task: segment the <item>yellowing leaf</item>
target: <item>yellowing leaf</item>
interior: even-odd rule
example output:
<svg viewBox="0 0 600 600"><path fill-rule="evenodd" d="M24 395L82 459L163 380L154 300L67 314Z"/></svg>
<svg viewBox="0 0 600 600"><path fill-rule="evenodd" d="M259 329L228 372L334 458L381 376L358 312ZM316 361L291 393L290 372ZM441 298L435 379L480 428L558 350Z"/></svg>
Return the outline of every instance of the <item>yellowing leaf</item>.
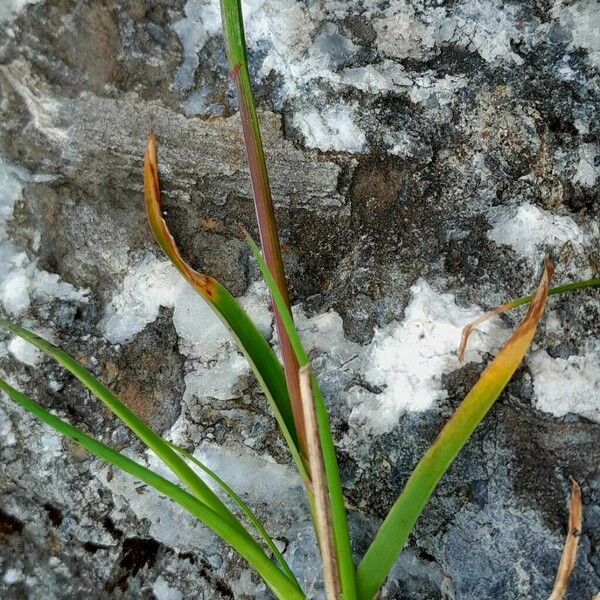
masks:
<svg viewBox="0 0 600 600"><path fill-rule="evenodd" d="M413 527L438 483L478 425L493 405L519 366L533 339L547 300L550 280L553 272L552 263L546 259L544 272L536 294L531 303L527 314L510 339L480 377L414 470L402 492L389 513L357 570L357 581L360 600L371 600L384 582L404 545Z"/></svg>

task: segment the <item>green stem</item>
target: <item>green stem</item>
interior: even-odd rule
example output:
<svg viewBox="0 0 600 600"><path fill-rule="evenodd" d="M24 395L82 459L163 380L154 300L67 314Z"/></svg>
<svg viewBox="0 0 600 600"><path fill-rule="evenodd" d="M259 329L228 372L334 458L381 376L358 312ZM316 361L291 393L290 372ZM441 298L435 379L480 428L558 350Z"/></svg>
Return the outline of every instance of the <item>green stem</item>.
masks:
<svg viewBox="0 0 600 600"><path fill-rule="evenodd" d="M221 0L221 11L231 77L236 87L248 164L252 183L254 201L262 249L267 264L276 282L288 311L291 307L283 263L259 123L249 73L242 10L240 0ZM306 441L298 377L299 366L282 322L280 312L273 302L274 314L280 345L283 364L302 456L306 458Z"/></svg>
<svg viewBox="0 0 600 600"><path fill-rule="evenodd" d="M592 279L583 280L550 288L548 292L549 296L557 295L563 293L587 288L600 287L600 278L590 278ZM533 295L529 295L510 302L506 304L506 310L510 310L522 305L530 302L534 297Z"/></svg>

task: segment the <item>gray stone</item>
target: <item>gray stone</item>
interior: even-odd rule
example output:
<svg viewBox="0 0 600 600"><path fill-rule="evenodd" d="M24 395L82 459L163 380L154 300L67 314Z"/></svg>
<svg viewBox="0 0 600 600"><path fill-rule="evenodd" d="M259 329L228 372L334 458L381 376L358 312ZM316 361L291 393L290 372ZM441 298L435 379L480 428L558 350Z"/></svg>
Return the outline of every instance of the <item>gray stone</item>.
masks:
<svg viewBox="0 0 600 600"><path fill-rule="evenodd" d="M483 310L532 291L545 253L556 261L556 283L597 276L599 266L600 100L600 10L595 2L461 0L457 2L268 0L245 4L250 61L296 319L327 397L338 449L357 559L363 554L412 469L522 313L505 315L475 335L464 366L455 357L461 327ZM0 8L0 310L50 338L85 364L155 428L197 454L234 486L266 523L312 598L323 598L319 562L301 485L257 383L229 336L161 254L147 225L142 198L142 158L149 129L156 130L166 217L187 260L220 280L242 301L269 339L274 336L266 290L239 231L257 232L235 94L230 85L217 0L7 1ZM565 536L571 476L581 483L585 524L567 600L591 599L600 589L600 324L600 302L594 290L552 299L531 354L436 490L381 594L386 599L514 600L549 596ZM3 398L0 402L0 592L2 598L161 598L271 598L256 574L210 532L161 497L65 441ZM65 371L5 334L0 353L1 374L43 404L112 445L158 468L136 439Z"/></svg>

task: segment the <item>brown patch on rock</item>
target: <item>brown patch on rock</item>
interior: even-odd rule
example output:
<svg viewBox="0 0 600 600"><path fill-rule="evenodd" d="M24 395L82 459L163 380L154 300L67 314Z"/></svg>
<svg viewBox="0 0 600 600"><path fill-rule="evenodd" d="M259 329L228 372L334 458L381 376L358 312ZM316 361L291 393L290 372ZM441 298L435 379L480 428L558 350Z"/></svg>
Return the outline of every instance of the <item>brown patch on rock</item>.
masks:
<svg viewBox="0 0 600 600"><path fill-rule="evenodd" d="M183 359L177 350L177 337L172 324L169 312L163 309L155 322L149 325L129 343L122 347L120 355L113 359L118 371L114 371L114 366L109 366L108 375L114 382L113 391L135 414L158 432L166 430L175 422L181 411L181 399L184 388L182 371Z"/></svg>

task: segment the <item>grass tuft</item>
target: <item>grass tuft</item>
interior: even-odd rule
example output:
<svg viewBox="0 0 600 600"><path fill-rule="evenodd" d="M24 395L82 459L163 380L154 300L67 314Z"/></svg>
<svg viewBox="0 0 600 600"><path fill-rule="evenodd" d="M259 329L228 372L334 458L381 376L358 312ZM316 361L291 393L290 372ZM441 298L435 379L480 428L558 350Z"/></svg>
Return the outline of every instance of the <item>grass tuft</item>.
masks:
<svg viewBox="0 0 600 600"><path fill-rule="evenodd" d="M241 0L221 0L223 27L232 80L236 87L262 251L248 235L246 238L270 291L283 364L232 294L213 277L194 270L181 255L162 212L156 135L150 134L144 162L144 196L149 223L159 245L187 281L202 296L228 328L259 381L305 485L321 553L326 591L329 600L372 600L381 588L436 486L517 370L532 342L549 296L599 286L600 279L590 279L549 288L554 266L548 259L536 293L507 303L481 316L464 329L460 352L463 356L470 332L488 318L529 302L528 313L505 345L483 373L413 471L357 568L354 564L342 483L326 403L293 320L259 124L249 73ZM180 487L67 423L0 379L0 389L15 403L100 458L144 482L177 503L210 528L254 567L277 597L283 600L305 600L305 595L285 559L264 526L243 499L215 473L187 451L162 438L128 408L114 394L72 357L46 340L10 321L0 320L0 326L33 344L68 370L162 460L180 480ZM581 500L579 487L573 482L569 531L551 600L563 598L575 560L581 521ZM189 461L215 482L253 528L248 528L194 470ZM254 529L262 542L254 539Z"/></svg>

